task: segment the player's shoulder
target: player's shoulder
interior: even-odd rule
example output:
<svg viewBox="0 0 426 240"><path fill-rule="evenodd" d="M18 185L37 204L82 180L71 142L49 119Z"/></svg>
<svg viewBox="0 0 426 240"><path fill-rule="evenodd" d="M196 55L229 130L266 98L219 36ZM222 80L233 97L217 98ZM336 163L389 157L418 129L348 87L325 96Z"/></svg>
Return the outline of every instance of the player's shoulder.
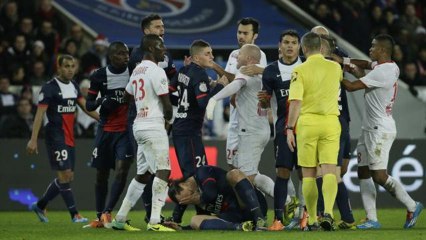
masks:
<svg viewBox="0 0 426 240"><path fill-rule="evenodd" d="M272 62L265 67L263 74L268 73L272 71L276 71L278 68L278 60L277 60L273 62Z"/></svg>
<svg viewBox="0 0 426 240"><path fill-rule="evenodd" d="M104 67L102 67L95 70L91 73L90 77L89 77L91 81L95 80L102 79L106 76L106 66Z"/></svg>

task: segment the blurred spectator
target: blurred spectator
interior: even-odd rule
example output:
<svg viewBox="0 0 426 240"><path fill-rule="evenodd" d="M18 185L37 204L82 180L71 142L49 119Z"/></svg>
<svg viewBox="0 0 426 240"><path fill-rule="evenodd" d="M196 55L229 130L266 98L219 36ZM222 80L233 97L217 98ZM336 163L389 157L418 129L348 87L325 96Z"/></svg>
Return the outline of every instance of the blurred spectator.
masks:
<svg viewBox="0 0 426 240"><path fill-rule="evenodd" d="M46 68L44 62L39 60L37 60L33 63L32 67L32 71L30 75L30 83L33 87L35 85L40 86L47 82L50 78L46 73Z"/></svg>
<svg viewBox="0 0 426 240"><path fill-rule="evenodd" d="M3 75L1 76L0 77L0 116L2 116L15 112L15 107L17 104L18 96L10 92L10 81L8 77Z"/></svg>
<svg viewBox="0 0 426 240"><path fill-rule="evenodd" d="M97 128L97 121L94 119L90 117L84 112L83 112L79 106L77 106L78 108L76 122L76 133L77 137L84 138L93 138L95 135ZM86 79L82 80L79 86L81 91L82 96L86 98L87 97L90 85L90 81Z"/></svg>
<svg viewBox="0 0 426 240"><path fill-rule="evenodd" d="M50 59L58 52L59 46L59 37L56 31L53 27L51 22L47 21L43 21L40 26L38 30L36 38L40 40L44 43L45 49L45 51L47 55Z"/></svg>
<svg viewBox="0 0 426 240"><path fill-rule="evenodd" d="M58 12L53 8L52 4L52 0L40 0L40 4L38 10L36 14L37 18L35 19L39 20L38 26L40 27L43 23L44 22L49 22L52 24L52 28L57 30L60 37L64 37L67 32L66 24L64 22L62 18Z"/></svg>
<svg viewBox="0 0 426 240"><path fill-rule="evenodd" d="M7 66L7 70L9 71L13 70L12 68L18 64L24 67L24 70L27 71L29 67L30 63L30 57L31 53L28 47L27 46L26 40L24 35L19 34L15 36L13 46L12 46L7 49L6 62Z"/></svg>
<svg viewBox="0 0 426 240"><path fill-rule="evenodd" d="M0 37L0 75L5 74L7 74L7 47L7 41L3 39L5 38Z"/></svg>
<svg viewBox="0 0 426 240"><path fill-rule="evenodd" d="M416 63L414 62L410 62L406 63L403 69L403 73L401 75L401 79L409 85L421 86L426 85L422 80L419 75L417 70Z"/></svg>
<svg viewBox="0 0 426 240"><path fill-rule="evenodd" d="M41 61L44 63L46 70L47 75L51 76L53 73L53 71L51 67L52 63L45 52L44 51L45 47L43 42L39 40L38 40L34 42L33 47L31 53L31 62L33 63L37 61Z"/></svg>
<svg viewBox="0 0 426 240"><path fill-rule="evenodd" d="M72 56L76 58L79 58L80 56L78 54L77 42L76 41L72 39L68 39L63 46L63 47L60 52L63 54L67 54Z"/></svg>
<svg viewBox="0 0 426 240"><path fill-rule="evenodd" d="M85 77L89 77L90 74L95 70L101 67L102 67L106 66L107 62L107 49L109 45L108 39L103 35L99 34L94 43L92 49L90 50L82 56L81 61L81 66L83 74Z"/></svg>
<svg viewBox="0 0 426 240"><path fill-rule="evenodd" d="M10 84L14 86L20 86L29 84L29 80L26 74L24 66L18 63L11 67Z"/></svg>
<svg viewBox="0 0 426 240"><path fill-rule="evenodd" d="M421 46L418 52L418 56L416 64L419 71L419 74L421 78L426 79L426 44Z"/></svg>
<svg viewBox="0 0 426 240"><path fill-rule="evenodd" d="M387 34L390 34L391 36L395 36L396 33L397 35L398 30L398 26L396 23L397 16L394 12L394 10L390 8L386 8L384 11L384 17L385 25L387 32Z"/></svg>
<svg viewBox="0 0 426 240"><path fill-rule="evenodd" d="M378 5L374 5L371 10L371 14L370 18L371 24L370 38L372 38L377 35L381 33L387 33L386 24L385 19L383 15L382 8Z"/></svg>
<svg viewBox="0 0 426 240"><path fill-rule="evenodd" d="M416 15L415 5L412 3L408 2L405 6L404 14L400 17L400 20L398 21L398 25L402 28L406 29L412 36L410 37L414 37L414 34L417 28L417 27L422 26L422 22L421 21Z"/></svg>
<svg viewBox="0 0 426 240"><path fill-rule="evenodd" d="M19 17L18 10L18 6L16 2L14 1L9 1L7 2L6 2L1 10L0 15L0 22L6 34L6 37L8 37L8 40L11 40L13 36L17 33L16 30L18 29Z"/></svg>
<svg viewBox="0 0 426 240"><path fill-rule="evenodd" d="M2 120L0 135L0 137L9 138L30 138L34 120L34 114L32 113L31 102L25 98L21 98L18 102L16 109L16 113L9 115Z"/></svg>
<svg viewBox="0 0 426 240"><path fill-rule="evenodd" d="M36 114L35 113L37 109L37 106L33 103L35 103L37 99L34 99L34 96L32 87L28 85L24 86L23 86L20 93L20 99L28 99L30 101L31 105L32 113Z"/></svg>
<svg viewBox="0 0 426 240"><path fill-rule="evenodd" d="M394 62L398 65L399 69L403 69L404 63L404 55L399 45L395 43L393 51L393 56L392 58Z"/></svg>
<svg viewBox="0 0 426 240"><path fill-rule="evenodd" d="M80 25L76 24L74 24L71 29L71 31L69 37L64 38L61 44L61 45L64 49L65 46L67 41L71 39L75 41L77 48L77 55L80 57L88 51L89 51L93 44L93 43L89 38L85 36L82 29Z"/></svg>
<svg viewBox="0 0 426 240"><path fill-rule="evenodd" d="M27 44L30 46L32 46L32 45L35 40L35 33L34 28L33 19L29 17L25 17L21 19L20 24L19 33L25 36Z"/></svg>

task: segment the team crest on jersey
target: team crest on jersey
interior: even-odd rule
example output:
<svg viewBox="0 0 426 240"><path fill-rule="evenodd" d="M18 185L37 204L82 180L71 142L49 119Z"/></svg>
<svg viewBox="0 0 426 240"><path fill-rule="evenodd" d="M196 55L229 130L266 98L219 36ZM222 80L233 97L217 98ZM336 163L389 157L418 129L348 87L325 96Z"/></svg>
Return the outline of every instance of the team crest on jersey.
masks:
<svg viewBox="0 0 426 240"><path fill-rule="evenodd" d="M207 87L206 83L202 82L201 84L200 82L199 89L202 93L203 92L207 92Z"/></svg>
<svg viewBox="0 0 426 240"><path fill-rule="evenodd" d="M222 27L230 22L235 13L235 3L231 0L217 0L211 1L189 0L165 0L161 1L157 0L92 0L78 1L62 0L74 5L78 8L89 9L94 13L101 16L120 23L140 28L140 23L143 18L152 13L157 13L162 17L168 33L195 33L211 31Z"/></svg>

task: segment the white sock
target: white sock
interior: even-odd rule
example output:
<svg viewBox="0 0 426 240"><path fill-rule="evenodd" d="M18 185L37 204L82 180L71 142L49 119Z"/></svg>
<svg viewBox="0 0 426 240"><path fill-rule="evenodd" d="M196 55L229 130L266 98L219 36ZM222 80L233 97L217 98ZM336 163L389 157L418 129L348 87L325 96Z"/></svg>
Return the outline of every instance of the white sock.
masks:
<svg viewBox="0 0 426 240"><path fill-rule="evenodd" d="M160 218L162 208L165 204L165 202L167 195L168 189L167 182L157 177L155 177L153 182L152 189L152 204L151 217L149 223L152 224L157 224L161 222L161 216Z"/></svg>
<svg viewBox="0 0 426 240"><path fill-rule="evenodd" d="M128 189L127 190L125 198L124 198L121 206L115 218L116 220L120 222L124 222L127 220L127 216L132 207L133 207L141 196L144 190L145 186L145 184L140 183L134 179L133 179L129 185Z"/></svg>
<svg viewBox="0 0 426 240"><path fill-rule="evenodd" d="M403 187L400 182L396 181L393 177L389 175L387 180L383 187L393 196L395 197L402 203L406 206L408 211L413 212L415 211L416 205L415 201L412 199Z"/></svg>
<svg viewBox="0 0 426 240"><path fill-rule="evenodd" d="M274 181L269 177L265 175L259 173L255 176L254 180L254 184L259 190L273 198L274 196Z"/></svg>
<svg viewBox="0 0 426 240"><path fill-rule="evenodd" d="M366 212L368 220L377 221L376 199L377 191L376 193L376 188L374 184L373 180L371 177L367 179L360 179L360 190L364 208Z"/></svg>
<svg viewBox="0 0 426 240"><path fill-rule="evenodd" d="M303 215L305 203L305 201L302 190L302 180L299 179L298 182L298 188L297 195L299 199L299 211L296 211L295 217L302 217Z"/></svg>
<svg viewBox="0 0 426 240"><path fill-rule="evenodd" d="M287 192L290 197L296 196L296 192L294 184L291 178L291 176L288 181L288 192Z"/></svg>

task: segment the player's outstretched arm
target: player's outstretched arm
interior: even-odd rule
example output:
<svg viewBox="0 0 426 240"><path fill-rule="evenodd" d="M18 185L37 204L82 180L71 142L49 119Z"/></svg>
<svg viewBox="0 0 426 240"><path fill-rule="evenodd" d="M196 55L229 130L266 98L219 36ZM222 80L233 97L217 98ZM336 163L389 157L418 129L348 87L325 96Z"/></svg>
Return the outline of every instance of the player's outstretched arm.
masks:
<svg viewBox="0 0 426 240"><path fill-rule="evenodd" d="M214 62L213 63L212 68L218 75L222 77L224 75L226 76L229 81L230 82L234 80L235 76L235 74L230 73L226 71L218 64Z"/></svg>
<svg viewBox="0 0 426 240"><path fill-rule="evenodd" d="M33 125L32 134L30 139L28 143L27 142L27 147L26 149L29 154L38 154L38 149L37 142L39 131L42 125L43 117L48 107L46 106L38 106Z"/></svg>
<svg viewBox="0 0 426 240"><path fill-rule="evenodd" d="M243 74L250 76L259 75L259 74L263 74L263 72L265 68L263 67L261 67L255 64L249 64L251 65L244 66L240 68L240 72Z"/></svg>
<svg viewBox="0 0 426 240"><path fill-rule="evenodd" d="M91 117L96 120L99 121L100 117L99 119L99 114L95 111L88 111L86 108L86 101L83 97L78 99L77 98L77 103L84 112Z"/></svg>
<svg viewBox="0 0 426 240"><path fill-rule="evenodd" d="M355 91L362 89L368 88L367 87L361 80L357 80L353 81L352 82L346 79L343 79L342 82L343 85L346 90L350 92Z"/></svg>

